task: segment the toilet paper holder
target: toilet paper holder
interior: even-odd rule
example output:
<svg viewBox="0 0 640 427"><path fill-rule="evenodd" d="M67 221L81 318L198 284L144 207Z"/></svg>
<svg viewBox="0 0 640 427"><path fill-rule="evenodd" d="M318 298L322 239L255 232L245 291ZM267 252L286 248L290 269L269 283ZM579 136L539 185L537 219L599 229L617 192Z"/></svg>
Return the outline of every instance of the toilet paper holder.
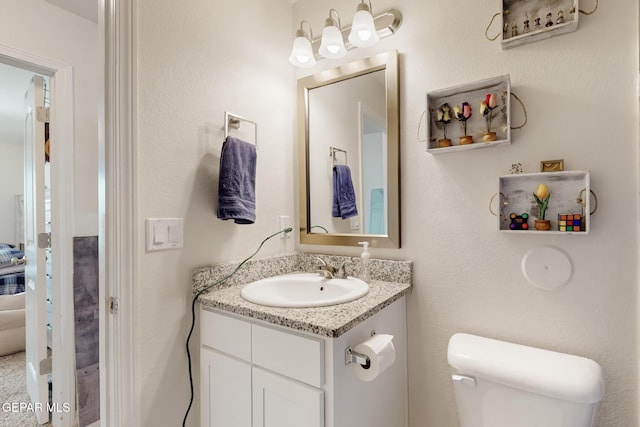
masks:
<svg viewBox="0 0 640 427"><path fill-rule="evenodd" d="M365 369L369 369L371 365L371 361L369 357L360 353L353 351L352 347L350 346L345 349L345 365L352 363L357 363L361 365ZM376 331L372 330L370 334L372 336L376 335Z"/></svg>
<svg viewBox="0 0 640 427"><path fill-rule="evenodd" d="M371 365L371 362L369 357L365 355L355 352L350 346L345 349L345 365L352 363L357 363L361 365L365 369L369 369Z"/></svg>

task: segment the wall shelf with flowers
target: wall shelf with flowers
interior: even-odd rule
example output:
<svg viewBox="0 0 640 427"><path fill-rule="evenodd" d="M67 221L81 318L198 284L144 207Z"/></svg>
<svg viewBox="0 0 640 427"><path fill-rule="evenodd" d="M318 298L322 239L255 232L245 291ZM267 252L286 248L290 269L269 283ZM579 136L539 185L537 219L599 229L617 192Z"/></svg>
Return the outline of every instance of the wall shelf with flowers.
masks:
<svg viewBox="0 0 640 427"><path fill-rule="evenodd" d="M517 174L500 176L498 185L499 189L497 194L499 211L497 214L499 230L510 233L519 233L574 234L585 235L589 233L590 217L592 212L591 200L592 192L590 188L590 171L560 171L558 172L548 172ZM548 229L543 225L538 226L540 220L548 220Z"/></svg>
<svg viewBox="0 0 640 427"><path fill-rule="evenodd" d="M511 143L510 97L511 91L509 74L465 84L445 89L429 92L426 97L427 152L434 154L481 148Z"/></svg>

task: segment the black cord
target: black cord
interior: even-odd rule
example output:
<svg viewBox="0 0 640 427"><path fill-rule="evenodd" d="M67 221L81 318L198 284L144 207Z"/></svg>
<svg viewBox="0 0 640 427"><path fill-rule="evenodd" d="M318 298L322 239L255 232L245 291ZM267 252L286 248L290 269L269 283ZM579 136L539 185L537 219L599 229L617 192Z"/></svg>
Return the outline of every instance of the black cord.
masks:
<svg viewBox="0 0 640 427"><path fill-rule="evenodd" d="M188 358L188 365L190 385L190 401L183 420L182 426L185 427L188 416L193 403L194 397L193 379L192 370L191 355L189 345L190 341L195 325L195 306L200 295L212 287L221 283L234 275L243 265L257 254L265 243L270 239L282 233L288 233L292 231L290 227L272 234L264 239L253 253L238 264L233 271L220 279L197 292L192 301L191 307L192 321L189 333L186 342L186 350Z"/></svg>

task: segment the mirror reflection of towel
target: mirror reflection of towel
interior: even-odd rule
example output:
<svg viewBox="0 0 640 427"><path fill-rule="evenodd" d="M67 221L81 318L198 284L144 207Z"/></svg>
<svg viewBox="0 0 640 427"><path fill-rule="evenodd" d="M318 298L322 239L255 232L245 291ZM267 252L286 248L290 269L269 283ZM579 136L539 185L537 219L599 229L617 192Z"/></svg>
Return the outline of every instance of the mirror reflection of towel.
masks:
<svg viewBox="0 0 640 427"><path fill-rule="evenodd" d="M333 168L333 201L332 216L346 219L358 215L355 193L351 176L351 172L349 167L345 165L335 165Z"/></svg>
<svg viewBox="0 0 640 427"><path fill-rule="evenodd" d="M246 142L239 139L228 136L223 144L221 153L219 177L218 202L217 217L223 220L233 219L236 224L253 224L256 218L255 207L255 181L257 153L255 145Z"/></svg>

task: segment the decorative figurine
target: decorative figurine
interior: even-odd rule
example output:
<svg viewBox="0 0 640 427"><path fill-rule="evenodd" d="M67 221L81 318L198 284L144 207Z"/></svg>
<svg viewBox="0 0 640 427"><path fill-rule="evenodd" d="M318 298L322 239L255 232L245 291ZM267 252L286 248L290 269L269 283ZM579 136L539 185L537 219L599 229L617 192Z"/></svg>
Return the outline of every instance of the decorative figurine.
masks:
<svg viewBox="0 0 640 427"><path fill-rule="evenodd" d="M546 16L546 22L545 27L549 27L554 25L552 19L552 14L550 11Z"/></svg>
<svg viewBox="0 0 640 427"><path fill-rule="evenodd" d="M507 21L507 17L509 16L510 12L509 10L503 10L503 34L505 35L508 33L509 29L509 24Z"/></svg>
<svg viewBox="0 0 640 427"><path fill-rule="evenodd" d="M459 145L465 145L473 143L473 137L467 134L467 120L471 117L472 113L471 107L468 102L463 102L462 106L458 105L454 106L453 110L456 118L458 120L462 123L463 127L463 134L460 138Z"/></svg>
<svg viewBox="0 0 640 427"><path fill-rule="evenodd" d="M535 24L534 26L536 30L539 30L541 27L541 19L540 17L536 17L534 20Z"/></svg>
<svg viewBox="0 0 640 427"><path fill-rule="evenodd" d="M530 23L529 19L526 19L523 23L523 31L524 33L528 33L530 30L530 28L529 23Z"/></svg>
<svg viewBox="0 0 640 427"><path fill-rule="evenodd" d="M528 213L523 213L522 215L518 215L514 213L511 213L510 216L511 221L510 226L510 230L526 230L529 228L528 221L528 217L529 217Z"/></svg>
<svg viewBox="0 0 640 427"><path fill-rule="evenodd" d="M436 121L442 123L443 127L443 139L439 140L439 148L447 147L451 146L451 140L447 136L447 125L451 122L452 118L451 113L451 109L448 103L443 103L437 110L436 115Z"/></svg>
<svg viewBox="0 0 640 427"><path fill-rule="evenodd" d="M565 23L564 13L563 10L559 10L557 14L557 18L556 23L559 24Z"/></svg>
<svg viewBox="0 0 640 427"><path fill-rule="evenodd" d="M511 36L514 37L518 36L518 27L516 21L514 20L513 22L512 20Z"/></svg>
<svg viewBox="0 0 640 427"><path fill-rule="evenodd" d="M489 142L496 141L497 137L496 132L492 132L491 129L492 111L496 108L497 104L497 93L490 93L492 94L487 94L485 100L481 102L480 111L485 118L487 126L487 130L483 134L483 142Z"/></svg>
<svg viewBox="0 0 640 427"><path fill-rule="evenodd" d="M539 209L539 219L535 220L535 226L536 230L545 231L550 230L550 220L545 219L547 209L550 197L550 193L547 184L539 184L537 190L533 194L534 197Z"/></svg>
<svg viewBox="0 0 640 427"><path fill-rule="evenodd" d="M575 232L584 231L584 228L582 226L582 216L579 214L558 214L558 230L564 232Z"/></svg>

